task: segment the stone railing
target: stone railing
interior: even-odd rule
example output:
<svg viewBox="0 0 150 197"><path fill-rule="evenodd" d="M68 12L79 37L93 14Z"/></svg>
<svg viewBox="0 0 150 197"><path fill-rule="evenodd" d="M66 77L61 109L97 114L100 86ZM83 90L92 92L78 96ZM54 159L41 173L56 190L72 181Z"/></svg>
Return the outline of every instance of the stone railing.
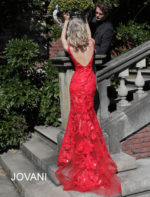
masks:
<svg viewBox="0 0 150 197"><path fill-rule="evenodd" d="M129 76L129 69L134 66L137 71L137 75L135 79L133 79L134 81L134 88L133 86L134 92L133 98L134 100L140 98L141 98L147 94L143 91L144 82L145 84L144 79L142 75L142 69L146 67L146 59L150 54L150 41L148 41L143 44L123 54L108 62L103 65L104 68L96 73L98 89L100 101L100 117L101 121L102 121L110 117L110 113L108 109L109 104L109 99L107 96L107 87L110 86L110 79L112 75L118 76L120 83L119 87L117 89L118 94L117 103L117 110L122 110L131 104L127 99L127 94L128 96L129 89L125 82L126 80Z"/></svg>
<svg viewBox="0 0 150 197"><path fill-rule="evenodd" d="M121 151L121 146L120 142L121 142L129 136L136 132L142 128L150 122L150 91L145 92L143 88L145 83L142 72L149 62L150 50L150 41L148 41L143 44L131 50L104 64L104 68L96 73L98 90L100 103L100 108L99 106L101 124L103 131L105 131L109 137L109 151L112 153L117 153ZM116 104L116 111L110 112L109 108L110 104L110 100L108 96L108 89L110 85L110 77L115 74L115 78L118 76L120 82L117 89L117 96L115 100ZM127 80L130 76L130 69L134 70L133 69L137 70L136 78L132 78L132 88L131 88L127 82ZM129 93L132 90L132 100L128 99Z"/></svg>

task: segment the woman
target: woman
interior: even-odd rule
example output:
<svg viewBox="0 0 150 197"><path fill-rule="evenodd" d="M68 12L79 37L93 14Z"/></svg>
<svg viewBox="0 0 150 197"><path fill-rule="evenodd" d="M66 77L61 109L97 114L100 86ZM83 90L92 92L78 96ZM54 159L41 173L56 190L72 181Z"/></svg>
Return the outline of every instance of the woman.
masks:
<svg viewBox="0 0 150 197"><path fill-rule="evenodd" d="M94 105L94 97L96 89L96 79L92 69L92 66L94 54L94 41L91 37L90 29L88 24L87 17L85 17L85 23L79 19L74 19L69 22L69 18L69 14L64 14L65 21L61 36L62 43L64 48L69 54L75 66L75 71L70 84L70 90L71 106L68 121L68 123L64 137L58 157L57 163L59 167L56 172L56 176L60 182L64 186L64 190L76 190L82 192L93 192L107 196L113 196L121 193L121 189L120 182L116 174L117 167L115 163L111 158L107 149L101 129L99 125L93 105ZM67 35L67 41L66 38L66 30L69 23Z"/></svg>

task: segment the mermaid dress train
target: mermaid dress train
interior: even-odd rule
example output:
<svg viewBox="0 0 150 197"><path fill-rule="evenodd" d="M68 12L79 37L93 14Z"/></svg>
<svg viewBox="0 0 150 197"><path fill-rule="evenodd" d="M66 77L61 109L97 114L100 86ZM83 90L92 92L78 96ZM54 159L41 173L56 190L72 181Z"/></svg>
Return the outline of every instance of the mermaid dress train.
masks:
<svg viewBox="0 0 150 197"><path fill-rule="evenodd" d="M58 168L55 174L57 178L62 185L64 190L74 190L82 192L92 192L110 197L116 195L121 194L121 186L120 181L116 173L117 169L117 165L112 159L110 155L106 146L102 131L98 122L96 114L94 107L94 98L96 90L96 78L92 68L94 53L93 49L93 55L89 63L85 66L81 65L74 57L71 52L69 44L68 51L74 63L75 67L75 71L71 80L70 87L70 103L71 103L67 126L65 134L62 143L57 162ZM94 41L93 46L94 48Z"/></svg>

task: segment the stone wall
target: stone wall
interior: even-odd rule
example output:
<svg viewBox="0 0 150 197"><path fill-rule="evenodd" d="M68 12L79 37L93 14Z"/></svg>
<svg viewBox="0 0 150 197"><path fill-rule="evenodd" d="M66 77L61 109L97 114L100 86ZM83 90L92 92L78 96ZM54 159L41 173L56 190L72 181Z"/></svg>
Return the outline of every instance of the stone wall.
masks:
<svg viewBox="0 0 150 197"><path fill-rule="evenodd" d="M49 44L49 56L50 58L53 57L57 56L58 51L63 51L64 50L61 42L61 39L56 40L58 41L50 41Z"/></svg>
<svg viewBox="0 0 150 197"><path fill-rule="evenodd" d="M148 157L150 157L150 123L149 125L139 131L126 139L126 140L121 143L122 147L122 151L126 153L135 157L136 157L136 159Z"/></svg>

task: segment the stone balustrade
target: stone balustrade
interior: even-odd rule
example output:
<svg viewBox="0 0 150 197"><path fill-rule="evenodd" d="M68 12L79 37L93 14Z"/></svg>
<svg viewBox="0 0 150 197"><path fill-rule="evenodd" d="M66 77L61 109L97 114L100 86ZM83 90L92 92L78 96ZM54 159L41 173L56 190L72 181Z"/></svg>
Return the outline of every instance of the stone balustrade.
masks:
<svg viewBox="0 0 150 197"><path fill-rule="evenodd" d="M100 118L102 121L105 120L111 116L111 112L110 114L109 109L110 101L109 103L106 93L107 95L107 91L109 84L108 82L106 85L106 81L110 79L113 74L114 74L119 77L120 84L119 82L119 86L117 89L118 96L116 100L116 109L120 111L124 109L130 105L131 104L127 99L127 98L129 91L134 90L134 92L133 99L136 100L142 98L147 95L143 89L145 83L144 78L142 75L142 71L146 66L146 59L150 54L150 41L149 41L131 50L126 53L121 55L110 61L104 64L104 69L101 70L96 73L97 79L98 89L100 100L101 106L100 111ZM129 73L131 66L133 70L133 66L137 72L136 77L130 75L130 71ZM128 83L127 82L129 77L133 87L128 87ZM100 93L101 89L105 89L105 96Z"/></svg>

